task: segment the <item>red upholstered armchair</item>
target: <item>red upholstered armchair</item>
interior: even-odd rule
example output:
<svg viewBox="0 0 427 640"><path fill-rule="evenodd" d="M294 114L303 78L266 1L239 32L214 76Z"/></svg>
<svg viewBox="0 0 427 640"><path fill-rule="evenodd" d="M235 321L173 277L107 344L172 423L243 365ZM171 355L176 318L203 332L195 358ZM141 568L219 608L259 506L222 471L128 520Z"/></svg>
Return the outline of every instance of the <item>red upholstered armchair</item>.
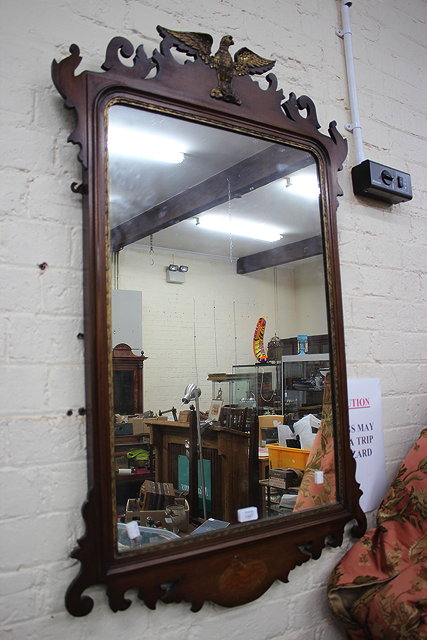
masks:
<svg viewBox="0 0 427 640"><path fill-rule="evenodd" d="M343 558L332 573L328 586L329 605L346 630L348 637L354 640L427 640L427 429L423 429L419 438L404 460L396 477L380 506L377 517L378 526L368 531L350 550Z"/></svg>

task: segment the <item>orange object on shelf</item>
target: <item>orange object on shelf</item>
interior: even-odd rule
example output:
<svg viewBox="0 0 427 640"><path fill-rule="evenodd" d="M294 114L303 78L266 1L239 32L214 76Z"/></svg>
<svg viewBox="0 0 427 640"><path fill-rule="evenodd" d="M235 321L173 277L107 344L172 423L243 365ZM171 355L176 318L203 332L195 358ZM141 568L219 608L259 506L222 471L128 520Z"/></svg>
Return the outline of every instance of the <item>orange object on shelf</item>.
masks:
<svg viewBox="0 0 427 640"><path fill-rule="evenodd" d="M270 468L291 468L304 470L310 453L310 450L280 446L279 444L267 444L266 447L268 451Z"/></svg>

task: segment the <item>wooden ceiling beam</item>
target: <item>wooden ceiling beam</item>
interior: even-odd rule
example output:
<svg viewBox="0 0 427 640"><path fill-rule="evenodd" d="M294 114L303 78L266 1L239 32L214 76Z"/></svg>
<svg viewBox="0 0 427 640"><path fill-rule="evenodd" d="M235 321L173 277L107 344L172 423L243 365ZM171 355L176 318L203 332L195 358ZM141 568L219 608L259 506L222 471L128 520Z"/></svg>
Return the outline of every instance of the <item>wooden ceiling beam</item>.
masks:
<svg viewBox="0 0 427 640"><path fill-rule="evenodd" d="M285 145L273 144L265 150L255 154L216 174L157 205L138 214L125 222L118 225L111 230L111 245L112 251L116 251L141 239L228 201L229 197L233 198L240 197L277 179L310 165L314 162L313 157L310 153Z"/></svg>
<svg viewBox="0 0 427 640"><path fill-rule="evenodd" d="M236 269L238 274L244 274L271 267L277 266L321 254L323 250L322 236L318 235L288 244L239 258L237 261Z"/></svg>

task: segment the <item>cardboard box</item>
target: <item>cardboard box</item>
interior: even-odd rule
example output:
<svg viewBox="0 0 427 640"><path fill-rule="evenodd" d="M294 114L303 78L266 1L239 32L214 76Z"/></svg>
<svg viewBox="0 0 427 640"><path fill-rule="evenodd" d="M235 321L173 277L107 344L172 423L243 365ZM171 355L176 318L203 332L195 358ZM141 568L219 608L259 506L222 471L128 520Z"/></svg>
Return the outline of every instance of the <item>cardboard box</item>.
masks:
<svg viewBox="0 0 427 640"><path fill-rule="evenodd" d="M167 528L168 530L172 530L172 524L166 521L167 515L164 510L153 511L140 509L140 503L138 499L128 499L126 508L125 521L129 522L133 520L138 520L141 526L146 526L146 521L148 517L151 517L155 522L160 521L163 527ZM175 502L178 504L182 504L185 506L186 520L181 529L184 533L188 531L189 521L189 506L187 500L184 498L175 498Z"/></svg>
<svg viewBox="0 0 427 640"><path fill-rule="evenodd" d="M129 416L129 420L133 426L133 435L139 435L143 434L150 435L150 427L146 424L145 419L141 416Z"/></svg>
<svg viewBox="0 0 427 640"><path fill-rule="evenodd" d="M182 410L184 411L180 411L178 417L178 421L186 423L189 423L190 419L190 410Z"/></svg>

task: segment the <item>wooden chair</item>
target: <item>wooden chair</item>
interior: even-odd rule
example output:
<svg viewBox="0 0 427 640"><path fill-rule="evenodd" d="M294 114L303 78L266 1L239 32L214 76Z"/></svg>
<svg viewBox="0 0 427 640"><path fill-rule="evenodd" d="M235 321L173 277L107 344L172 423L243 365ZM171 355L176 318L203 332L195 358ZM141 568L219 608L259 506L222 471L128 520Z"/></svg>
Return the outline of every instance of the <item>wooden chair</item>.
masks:
<svg viewBox="0 0 427 640"><path fill-rule="evenodd" d="M246 429L247 416L248 408L234 408L225 406L221 410L220 417L219 421L221 426L227 427L233 429L244 432Z"/></svg>

